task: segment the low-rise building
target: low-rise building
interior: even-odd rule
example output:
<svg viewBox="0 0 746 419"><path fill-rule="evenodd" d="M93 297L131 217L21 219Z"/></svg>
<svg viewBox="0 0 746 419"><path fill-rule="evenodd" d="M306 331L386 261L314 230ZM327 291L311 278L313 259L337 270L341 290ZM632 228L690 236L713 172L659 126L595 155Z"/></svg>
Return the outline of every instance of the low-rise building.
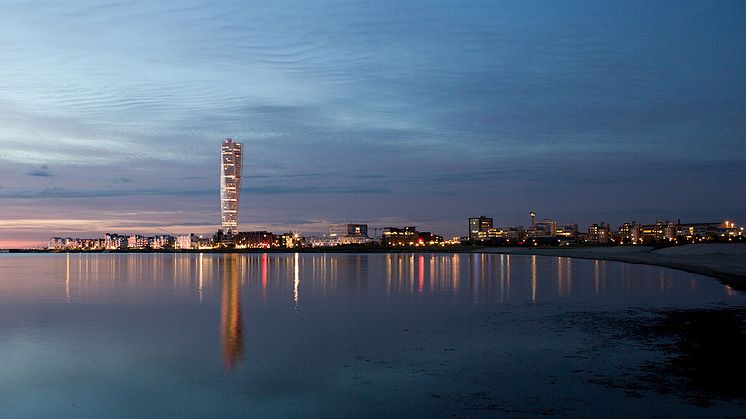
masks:
<svg viewBox="0 0 746 419"><path fill-rule="evenodd" d="M106 233L104 239L104 245L105 249L110 250L126 250L128 247L128 237L125 235L116 234L112 233Z"/></svg>
<svg viewBox="0 0 746 419"><path fill-rule="evenodd" d="M716 223L691 223L683 224L679 223L677 227L677 233L678 235L688 239L716 239L720 240L738 237L743 235L744 229L736 225L736 223L728 220Z"/></svg>
<svg viewBox="0 0 746 419"><path fill-rule="evenodd" d="M383 229L381 244L384 246L413 246L417 244L419 240L419 232L416 230L416 226L406 226L401 228L393 227L387 227Z"/></svg>
<svg viewBox="0 0 746 419"><path fill-rule="evenodd" d="M565 225L560 225L556 226L555 236L563 238L577 238L579 232L577 224L569 224Z"/></svg>
<svg viewBox="0 0 746 419"><path fill-rule="evenodd" d="M658 221L654 224L640 225L640 238L643 242L650 241L656 241L656 242L665 240L672 241L675 239L677 232L676 224L668 220L664 221Z"/></svg>
<svg viewBox="0 0 746 419"><path fill-rule="evenodd" d="M640 224L635 221L624 222L626 223L619 227L619 235L621 244L638 244L642 243L641 228Z"/></svg>
<svg viewBox="0 0 746 419"><path fill-rule="evenodd" d="M158 235L153 237L148 238L149 243L149 247L153 249L172 249L175 247L176 237L169 235Z"/></svg>
<svg viewBox="0 0 746 419"><path fill-rule="evenodd" d="M444 244L444 240L442 236L433 234L430 232L418 232L418 238L417 245L424 246L438 246Z"/></svg>
<svg viewBox="0 0 746 419"><path fill-rule="evenodd" d="M266 231L251 231L247 232L239 232L233 236L233 241L236 248L271 248L275 243L275 236L273 233Z"/></svg>
<svg viewBox="0 0 746 419"><path fill-rule="evenodd" d="M610 242L612 233L611 228L608 224L602 222L597 224L593 224L588 228L588 232L586 238L588 242L599 244L606 244Z"/></svg>
<svg viewBox="0 0 746 419"><path fill-rule="evenodd" d="M150 247L150 243L149 238L141 235L130 235L127 239L127 249L144 249Z"/></svg>
<svg viewBox="0 0 746 419"><path fill-rule="evenodd" d="M555 237L557 230L557 221L546 219L542 219L544 220L534 222L534 225L531 226L527 232L527 237L533 238L548 237Z"/></svg>
<svg viewBox="0 0 746 419"><path fill-rule="evenodd" d="M274 235L273 247L283 248L288 249L292 248L301 247L303 240L299 233L288 232L280 235Z"/></svg>
<svg viewBox="0 0 746 419"><path fill-rule="evenodd" d="M181 235L177 237L175 243L174 248L181 250L190 250L199 248L199 237L193 234L186 235Z"/></svg>

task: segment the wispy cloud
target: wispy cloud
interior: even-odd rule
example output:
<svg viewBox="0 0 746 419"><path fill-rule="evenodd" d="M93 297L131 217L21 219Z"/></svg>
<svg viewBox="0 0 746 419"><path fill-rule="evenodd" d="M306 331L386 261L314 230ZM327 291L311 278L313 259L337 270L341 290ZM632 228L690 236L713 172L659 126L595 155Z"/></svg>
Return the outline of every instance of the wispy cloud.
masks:
<svg viewBox="0 0 746 419"><path fill-rule="evenodd" d="M39 190L22 189L18 190L8 190L0 192L0 198L19 199L47 199L70 198L96 198L130 196L189 196L215 194L215 190L203 189L172 189L168 188L158 189L139 189L117 190L84 190L80 189L76 190L57 187L52 187Z"/></svg>
<svg viewBox="0 0 746 419"><path fill-rule="evenodd" d="M49 167L46 165L42 165L28 172L27 175L31 176L40 177L53 177L54 175L49 171Z"/></svg>
<svg viewBox="0 0 746 419"><path fill-rule="evenodd" d="M329 186L309 185L307 186L260 186L249 188L246 192L249 194L265 195L284 194L383 194L392 193L388 188L357 186Z"/></svg>

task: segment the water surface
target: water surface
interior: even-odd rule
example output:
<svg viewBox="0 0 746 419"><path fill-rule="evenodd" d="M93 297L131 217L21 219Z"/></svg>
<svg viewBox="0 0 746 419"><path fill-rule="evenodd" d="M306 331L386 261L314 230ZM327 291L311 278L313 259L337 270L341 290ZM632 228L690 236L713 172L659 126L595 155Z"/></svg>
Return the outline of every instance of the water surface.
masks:
<svg viewBox="0 0 746 419"><path fill-rule="evenodd" d="M556 416L627 417L653 414L666 417L737 415L744 412L742 400L713 398L704 404L691 403L674 388L666 392L643 386L634 391L616 382L635 382L638 370L665 361L666 353L608 331L616 324L603 319L645 319L657 311L744 306L745 296L709 278L665 268L609 262L523 255L443 254L0 254L0 405L8 417L228 417L475 416Z"/></svg>

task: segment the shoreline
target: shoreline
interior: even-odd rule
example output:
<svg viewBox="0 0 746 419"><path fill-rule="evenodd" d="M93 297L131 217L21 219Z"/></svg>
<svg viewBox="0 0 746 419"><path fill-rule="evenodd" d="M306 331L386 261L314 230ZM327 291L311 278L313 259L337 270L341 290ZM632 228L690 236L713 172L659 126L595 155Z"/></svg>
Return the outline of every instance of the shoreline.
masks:
<svg viewBox="0 0 746 419"><path fill-rule="evenodd" d="M485 253L519 255L529 255L559 257L566 257L591 260L601 260L666 267L714 278L735 290L746 291L746 244L742 243L735 244L693 244L667 248L657 249L642 246L575 248L506 248L495 247L474 250L475 253Z"/></svg>

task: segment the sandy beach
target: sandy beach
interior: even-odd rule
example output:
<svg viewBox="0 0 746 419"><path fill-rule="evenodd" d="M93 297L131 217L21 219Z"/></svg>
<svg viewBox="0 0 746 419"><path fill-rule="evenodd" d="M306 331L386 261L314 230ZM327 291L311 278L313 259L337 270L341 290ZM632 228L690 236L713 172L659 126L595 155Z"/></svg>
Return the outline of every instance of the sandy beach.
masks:
<svg viewBox="0 0 746 419"><path fill-rule="evenodd" d="M714 243L710 244L694 244L654 250L652 247L638 246L599 247L575 248L521 248L499 247L474 250L478 252L509 254L525 254L546 256L569 257L585 259L595 259L662 266L713 277L735 289L746 290L746 243Z"/></svg>

